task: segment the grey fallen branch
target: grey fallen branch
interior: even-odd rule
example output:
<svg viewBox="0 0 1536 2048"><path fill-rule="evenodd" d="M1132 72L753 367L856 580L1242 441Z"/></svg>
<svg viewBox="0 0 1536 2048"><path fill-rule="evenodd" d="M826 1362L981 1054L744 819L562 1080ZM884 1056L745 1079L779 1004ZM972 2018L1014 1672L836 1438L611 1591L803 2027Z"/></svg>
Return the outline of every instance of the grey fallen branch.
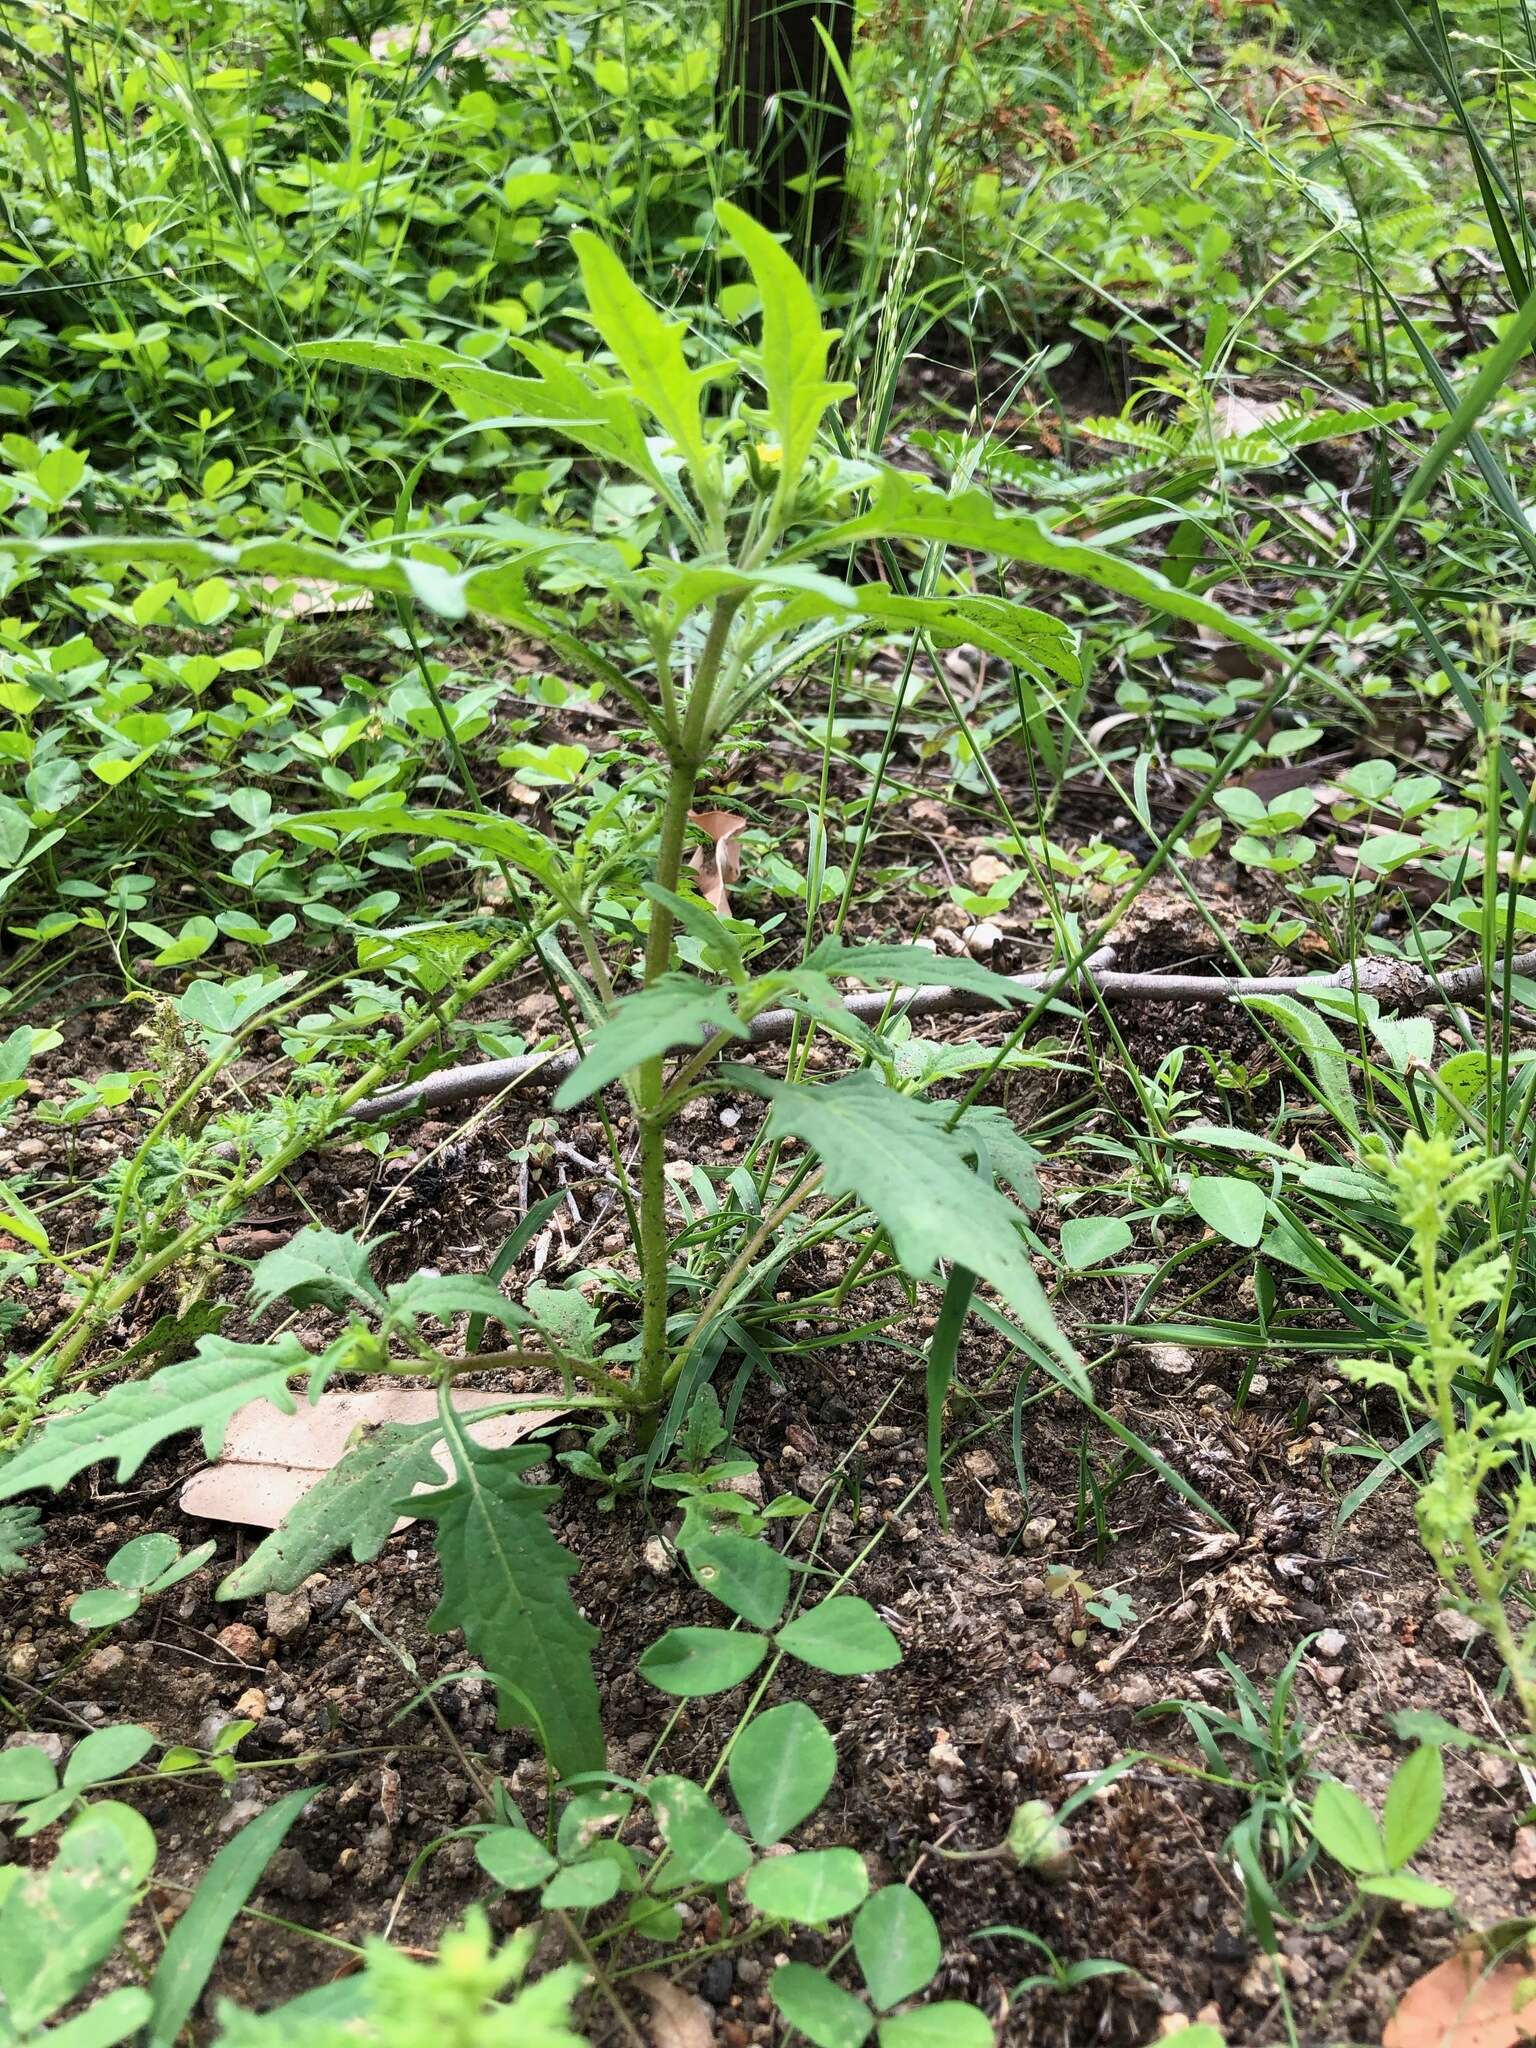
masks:
<svg viewBox="0 0 1536 2048"><path fill-rule="evenodd" d="M1435 978L1409 962L1371 958L1353 962L1329 976L1277 976L1231 979L1221 976L1171 975L1114 970L1112 948L1091 955L1072 976L1059 969L1008 977L1022 993L1057 995L1076 987L1112 1001L1218 1003L1258 996L1296 995L1320 988L1362 992L1398 1010L1416 1010L1438 1002L1458 1002L1481 993L1485 977L1480 964L1454 970ZM551 1051L447 1068L364 1100L351 1111L352 1120L374 1121L405 1112L421 1115L487 1098L522 1083L555 1084L579 1065L580 1053ZM985 996L941 986L854 993L843 999L849 1018L872 1026L894 1011L912 1018L993 1010L997 1006ZM760 1013L749 1025L753 1046L786 1041L806 1019L800 1012L778 1008ZM1505 975L1536 976L1536 951L1494 964L1495 986Z"/></svg>

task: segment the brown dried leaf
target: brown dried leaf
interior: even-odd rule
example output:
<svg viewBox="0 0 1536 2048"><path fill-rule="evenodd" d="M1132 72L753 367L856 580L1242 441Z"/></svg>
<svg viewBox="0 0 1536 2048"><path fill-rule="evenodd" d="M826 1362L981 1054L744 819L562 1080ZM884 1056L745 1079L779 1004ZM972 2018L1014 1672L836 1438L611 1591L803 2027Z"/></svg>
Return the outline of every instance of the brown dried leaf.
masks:
<svg viewBox="0 0 1536 2048"><path fill-rule="evenodd" d="M1240 438L1266 429L1285 414L1287 407L1279 401L1252 398L1240 393L1218 393L1212 404L1212 417L1221 438Z"/></svg>
<svg viewBox="0 0 1536 2048"><path fill-rule="evenodd" d="M1013 871L1007 862L993 854L983 853L973 858L968 867L967 876L973 888L979 891L985 891L1010 876Z"/></svg>
<svg viewBox="0 0 1536 2048"><path fill-rule="evenodd" d="M700 894L722 918L731 916L728 888L740 877L739 835L746 829L748 820L727 811L690 812L690 822L703 831L712 843L710 853L698 848L692 860L693 871L698 875Z"/></svg>
<svg viewBox="0 0 1536 2048"><path fill-rule="evenodd" d="M1330 793L1329 771L1350 761L1351 754L1345 750L1305 760L1279 763L1257 769L1241 779L1239 786L1262 798L1266 803L1276 796L1296 789L1311 786L1321 799Z"/></svg>
<svg viewBox="0 0 1536 2048"><path fill-rule="evenodd" d="M1382 2034L1383 2048L1512 2048L1536 2038L1536 1980L1529 1965L1518 1960L1505 1962L1486 1974L1481 1951L1455 1955L1423 1976L1409 1989Z"/></svg>
<svg viewBox="0 0 1536 2048"><path fill-rule="evenodd" d="M713 2048L715 2036L710 2008L701 2000L657 1973L645 1973L634 1978L635 1985L644 1995L650 2008L650 2032L654 2048Z"/></svg>
<svg viewBox="0 0 1536 2048"><path fill-rule="evenodd" d="M286 591L288 608L294 617L317 619L373 609L374 599L372 591L346 591L339 585L318 579L290 578L267 575L260 578L262 587L269 595L279 590Z"/></svg>
<svg viewBox="0 0 1536 2048"><path fill-rule="evenodd" d="M185 1482L178 1502L183 1513L273 1530L296 1502L342 1457L359 1431L386 1423L418 1423L430 1420L437 1412L437 1396L431 1389L393 1387L369 1392L326 1392L314 1406L302 1402L291 1416L264 1400L247 1403L231 1420L221 1458ZM559 1411L542 1409L499 1415L471 1428L475 1440L489 1448L507 1447L554 1417ZM459 1391L453 1396L456 1409L467 1415L506 1398L494 1392ZM435 1453L446 1480L453 1478L451 1458L442 1444ZM414 1517L401 1517L395 1529L407 1527Z"/></svg>

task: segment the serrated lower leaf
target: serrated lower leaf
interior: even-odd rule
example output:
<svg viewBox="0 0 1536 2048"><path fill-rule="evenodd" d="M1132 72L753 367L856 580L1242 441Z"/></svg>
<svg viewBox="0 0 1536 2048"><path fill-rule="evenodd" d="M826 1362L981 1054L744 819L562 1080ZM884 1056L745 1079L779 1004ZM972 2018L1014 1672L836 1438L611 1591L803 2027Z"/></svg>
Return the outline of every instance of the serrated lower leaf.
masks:
<svg viewBox="0 0 1536 2048"><path fill-rule="evenodd" d="M299 1498L280 1524L218 1587L220 1599L245 1599L269 1592L291 1592L336 1554L348 1546L355 1562L366 1562L378 1556L415 1486L434 1484L441 1475L432 1450L443 1431L437 1421L422 1424L382 1424L371 1431Z"/></svg>
<svg viewBox="0 0 1536 2048"><path fill-rule="evenodd" d="M252 1306L260 1312L281 1296L296 1306L321 1305L342 1313L353 1303L377 1307L383 1298L368 1264L373 1245L358 1240L352 1232L336 1232L316 1226L305 1226L284 1244L265 1254L252 1273Z"/></svg>
<svg viewBox="0 0 1536 2048"><path fill-rule="evenodd" d="M42 1530L35 1506L23 1505L0 1509L0 1579L25 1570L27 1561L23 1553L41 1540Z"/></svg>
<svg viewBox="0 0 1536 2048"><path fill-rule="evenodd" d="M1320 1095L1347 1132L1358 1132L1359 1122L1348 1058L1334 1033L1315 1009L1289 995L1244 997L1246 1007L1274 1021L1303 1052L1311 1068Z"/></svg>
<svg viewBox="0 0 1536 2048"><path fill-rule="evenodd" d="M217 1457L231 1416L248 1402L266 1398L289 1414L295 1405L287 1390L289 1378L312 1361L304 1346L291 1335L263 1345L238 1344L217 1336L205 1336L191 1359L165 1368L147 1380L121 1383L81 1409L53 1419L0 1469L0 1500L43 1486L57 1491L85 1467L115 1459L117 1480L129 1479L155 1447L172 1435L200 1429L206 1456Z"/></svg>
<svg viewBox="0 0 1536 2048"><path fill-rule="evenodd" d="M979 1138L995 1180L1009 1185L1024 1208L1032 1212L1040 1206L1041 1191L1038 1173L1041 1155L1019 1132L1003 1109L994 1105L977 1104L965 1111L964 1128L969 1136Z"/></svg>
<svg viewBox="0 0 1536 2048"><path fill-rule="evenodd" d="M1016 1311L1027 1332L1076 1373L1081 1363L1057 1324L1019 1236L1017 1211L971 1164L985 1141L968 1135L964 1121L951 1131L952 1106L901 1096L865 1072L840 1082L812 1087L771 1084L770 1138L798 1137L820 1157L829 1195L850 1193L872 1210L885 1228L898 1262L917 1279L929 1279L940 1261L964 1266L990 1282Z"/></svg>
<svg viewBox="0 0 1536 2048"><path fill-rule="evenodd" d="M942 645L975 645L1038 675L1047 674L1075 685L1083 681L1084 669L1073 632L1059 621L1033 608L994 595L973 593L945 596L903 595L874 582L858 587L859 610L865 617L898 627L917 628Z"/></svg>
<svg viewBox="0 0 1536 2048"><path fill-rule="evenodd" d="M803 963L806 971L825 976L856 976L865 982L914 987L950 987L987 997L1004 1007L1036 998L1033 992L965 956L942 956L916 945L851 945L829 937L819 943Z"/></svg>
<svg viewBox="0 0 1536 2048"><path fill-rule="evenodd" d="M554 1107L561 1111L575 1106L644 1062L682 1046L695 1046L707 1035L724 1032L744 1039L750 1034L734 1013L728 990L679 974L669 974L620 1001L609 1018L595 1031L580 1066L561 1085L554 1098Z"/></svg>
<svg viewBox="0 0 1536 2048"><path fill-rule="evenodd" d="M605 1748L591 1651L599 1633L577 1610L568 1584L579 1565L551 1534L543 1511L558 1495L558 1487L526 1485L521 1475L548 1455L535 1445L494 1452L481 1449L451 1417L447 1431L458 1476L451 1486L415 1500L416 1512L436 1524L444 1593L428 1624L434 1633L462 1627L468 1645L497 1682L503 1726L534 1726L554 1766L565 1777L604 1766Z"/></svg>

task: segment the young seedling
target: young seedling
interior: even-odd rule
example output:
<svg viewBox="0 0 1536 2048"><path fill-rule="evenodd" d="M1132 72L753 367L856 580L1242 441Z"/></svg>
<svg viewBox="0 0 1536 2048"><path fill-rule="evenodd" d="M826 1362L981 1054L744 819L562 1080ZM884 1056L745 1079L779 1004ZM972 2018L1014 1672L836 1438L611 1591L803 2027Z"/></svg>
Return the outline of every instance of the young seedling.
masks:
<svg viewBox="0 0 1536 2048"><path fill-rule="evenodd" d="M109 1584L78 1594L68 1610L72 1625L86 1631L108 1629L134 1616L144 1602L166 1591L198 1570L214 1553L217 1543L211 1540L183 1554L174 1538L162 1533L153 1533L129 1540L115 1551L103 1570Z"/></svg>
<svg viewBox="0 0 1536 2048"><path fill-rule="evenodd" d="M1416 1876L1407 1867L1432 1836L1439 1822L1445 1793L1441 1748L1428 1743L1414 1751L1395 1771L1388 1788L1380 1821L1353 1789L1331 1778L1321 1782L1314 1797L1310 1818L1312 1833L1329 1856L1353 1876L1360 1894L1414 1907L1448 1909L1454 1905L1453 1892Z"/></svg>

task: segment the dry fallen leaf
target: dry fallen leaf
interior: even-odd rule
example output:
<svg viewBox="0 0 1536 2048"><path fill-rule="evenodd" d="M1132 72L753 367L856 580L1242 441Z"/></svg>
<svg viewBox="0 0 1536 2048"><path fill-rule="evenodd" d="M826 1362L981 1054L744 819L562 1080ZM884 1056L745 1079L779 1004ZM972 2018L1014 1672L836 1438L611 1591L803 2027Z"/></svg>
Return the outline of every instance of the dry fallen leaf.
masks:
<svg viewBox="0 0 1536 2048"><path fill-rule="evenodd" d="M974 889L985 891L994 884L1007 878L1013 872L1008 863L995 855L983 853L978 855L970 862L967 872L968 879Z"/></svg>
<svg viewBox="0 0 1536 2048"><path fill-rule="evenodd" d="M260 579L263 590L270 596L280 590L286 593L286 603L293 616L317 619L373 609L372 591L345 591L338 584L314 579L280 577L269 575Z"/></svg>
<svg viewBox="0 0 1536 2048"><path fill-rule="evenodd" d="M220 1460L193 1476L182 1488L179 1505L184 1513L266 1529L274 1529L291 1508L342 1457L357 1430L388 1422L409 1424L427 1421L436 1413L437 1397L431 1389L389 1388L376 1391L326 1393L312 1406L302 1401L291 1416L265 1400L248 1403L232 1417ZM556 1416L559 1411L542 1409L499 1415L470 1428L475 1441L488 1448L505 1448ZM466 1415L506 1398L494 1392L458 1392L454 1398L455 1409ZM446 1482L453 1477L448 1449L440 1444L436 1454ZM406 1527L415 1517L401 1517L395 1529Z"/></svg>
<svg viewBox="0 0 1536 2048"><path fill-rule="evenodd" d="M1265 430L1286 414L1286 404L1276 401L1249 397L1240 393L1219 393L1212 403L1213 419L1221 439L1241 437Z"/></svg>
<svg viewBox="0 0 1536 2048"><path fill-rule="evenodd" d="M712 841L711 851L697 850L692 861L692 868L699 878L699 889L706 902L722 917L731 916L728 889L740 876L740 857L739 835L747 828L747 819L726 811L690 812L690 821Z"/></svg>
<svg viewBox="0 0 1536 2048"><path fill-rule="evenodd" d="M654 2048L713 2048L715 2036L711 2011L699 1998L688 1993L657 1973L644 1973L633 1980L650 2005L650 2031Z"/></svg>
<svg viewBox="0 0 1536 2048"><path fill-rule="evenodd" d="M1529 1996L1536 1987L1529 1964L1511 1960L1486 1973L1481 1951L1453 1956L1423 1976L1409 1989L1382 2034L1383 2048L1512 2048L1536 2038L1536 2000Z"/></svg>

